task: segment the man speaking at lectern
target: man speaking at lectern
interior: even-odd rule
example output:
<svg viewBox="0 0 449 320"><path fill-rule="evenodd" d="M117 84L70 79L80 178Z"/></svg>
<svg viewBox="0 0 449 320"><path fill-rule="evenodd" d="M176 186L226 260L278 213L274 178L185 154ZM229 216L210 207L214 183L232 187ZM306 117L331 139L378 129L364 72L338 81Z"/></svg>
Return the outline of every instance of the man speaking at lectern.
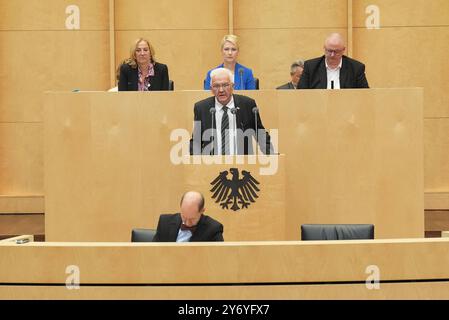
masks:
<svg viewBox="0 0 449 320"><path fill-rule="evenodd" d="M222 155L253 154L252 141L252 137L254 136L264 154L273 154L273 149L269 135L263 126L255 100L242 95L233 94L233 75L228 69L222 68L216 68L211 73L211 90L214 96L195 103L194 108L194 128L192 138L190 141L190 155Z"/></svg>
<svg viewBox="0 0 449 320"><path fill-rule="evenodd" d="M337 33L331 33L326 39L324 45L324 55L320 57L309 60L304 63L304 70L298 85L298 89L333 89L356 88L369 88L365 73L365 65L358 61L343 55L345 49L344 41L341 35Z"/></svg>

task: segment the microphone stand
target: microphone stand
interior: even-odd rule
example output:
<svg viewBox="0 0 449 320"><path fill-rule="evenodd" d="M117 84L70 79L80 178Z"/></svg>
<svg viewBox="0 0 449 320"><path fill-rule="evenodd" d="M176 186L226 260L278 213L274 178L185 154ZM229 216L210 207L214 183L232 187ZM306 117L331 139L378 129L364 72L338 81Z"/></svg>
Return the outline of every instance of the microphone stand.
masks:
<svg viewBox="0 0 449 320"><path fill-rule="evenodd" d="M258 153L258 149L259 145L258 140L258 110L257 106L252 108L252 112L254 113L255 118L256 138L256 156Z"/></svg>
<svg viewBox="0 0 449 320"><path fill-rule="evenodd" d="M242 90L245 90L245 87L243 81L243 69L240 68L239 70L239 74L242 87Z"/></svg>
<svg viewBox="0 0 449 320"><path fill-rule="evenodd" d="M237 121L238 121L237 117L238 111L240 108L238 107L231 109L231 113L235 116L234 127L234 155L237 155L238 153L237 140Z"/></svg>
<svg viewBox="0 0 449 320"><path fill-rule="evenodd" d="M216 110L215 107L212 107L210 110L211 115L212 129L212 134L211 138L212 146L210 153L210 155L214 155L215 153L215 133L214 126L215 114Z"/></svg>

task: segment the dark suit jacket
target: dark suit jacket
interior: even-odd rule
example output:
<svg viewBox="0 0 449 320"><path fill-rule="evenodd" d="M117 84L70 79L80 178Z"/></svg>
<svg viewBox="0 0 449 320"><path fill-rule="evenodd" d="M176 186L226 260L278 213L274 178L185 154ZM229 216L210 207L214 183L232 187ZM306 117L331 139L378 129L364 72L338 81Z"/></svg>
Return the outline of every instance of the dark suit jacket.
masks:
<svg viewBox="0 0 449 320"><path fill-rule="evenodd" d="M120 66L120 75L118 87L118 91L138 91L138 68L133 68L125 63ZM169 90L169 78L167 65L155 62L154 67L154 76L150 77L150 84L149 91L162 91Z"/></svg>
<svg viewBox="0 0 449 320"><path fill-rule="evenodd" d="M205 146L209 145L211 141L203 140L203 134L205 130L212 128L212 120L213 122L213 128L216 129L215 116L211 116L210 109L215 108L215 97L213 96L195 103L194 108L194 128L192 138L190 141L190 155L196 155L201 154ZM248 134L243 137L243 150L239 147L238 154L253 154L252 141L256 128L255 116L252 111L254 107L257 107L255 100L242 95L233 94L235 108L239 108L236 114L236 119L237 129L241 129L244 133L246 129L253 129L253 135L249 135L250 131L245 132ZM257 129L263 130L264 134L260 136L258 141L262 151L266 154L273 154L273 149L269 135L265 130L260 117L260 112L257 115ZM219 154L215 143L213 149L215 154Z"/></svg>
<svg viewBox="0 0 449 320"><path fill-rule="evenodd" d="M202 215L198 223L195 231L190 239L190 242L213 241L224 241L223 236L223 225L209 216ZM180 213L174 214L162 214L159 219L156 234L153 239L153 242L176 242L178 234L182 221Z"/></svg>
<svg viewBox="0 0 449 320"><path fill-rule="evenodd" d="M296 89L292 83L293 82L289 82L276 88L277 89Z"/></svg>
<svg viewBox="0 0 449 320"><path fill-rule="evenodd" d="M304 70L297 88L301 89L327 89L327 73L325 63L325 56L324 56L306 61L304 65ZM340 88L369 88L365 73L365 66L364 64L346 56L342 56L342 66L340 70Z"/></svg>

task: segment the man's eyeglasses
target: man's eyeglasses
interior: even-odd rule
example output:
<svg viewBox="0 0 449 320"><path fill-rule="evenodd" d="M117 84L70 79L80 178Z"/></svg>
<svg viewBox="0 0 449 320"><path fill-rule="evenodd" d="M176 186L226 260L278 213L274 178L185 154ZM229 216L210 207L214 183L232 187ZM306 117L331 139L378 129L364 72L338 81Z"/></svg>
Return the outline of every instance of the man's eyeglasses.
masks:
<svg viewBox="0 0 449 320"><path fill-rule="evenodd" d="M224 90L228 89L231 85L230 83L225 83L223 84L216 84L212 85L212 87L214 90L218 90L222 89Z"/></svg>
<svg viewBox="0 0 449 320"><path fill-rule="evenodd" d="M333 50L325 48L325 51L326 53L331 55L332 54L338 55L339 54L343 52L345 50L343 49Z"/></svg>

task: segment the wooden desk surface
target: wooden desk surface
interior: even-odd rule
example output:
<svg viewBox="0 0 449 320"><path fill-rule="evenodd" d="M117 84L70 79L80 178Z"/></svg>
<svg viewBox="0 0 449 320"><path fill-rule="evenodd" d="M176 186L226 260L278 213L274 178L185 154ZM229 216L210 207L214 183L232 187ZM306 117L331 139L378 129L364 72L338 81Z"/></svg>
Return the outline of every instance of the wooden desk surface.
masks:
<svg viewBox="0 0 449 320"><path fill-rule="evenodd" d="M449 239L433 239L368 240L358 241L268 242L190 243L181 244L167 243L32 243L20 245L0 243L0 298L53 298L148 299L243 299L364 298L449 298ZM66 268L73 265L79 267L81 290L68 290L65 286L67 277ZM367 290L366 283L374 267L380 271L380 290Z"/></svg>

